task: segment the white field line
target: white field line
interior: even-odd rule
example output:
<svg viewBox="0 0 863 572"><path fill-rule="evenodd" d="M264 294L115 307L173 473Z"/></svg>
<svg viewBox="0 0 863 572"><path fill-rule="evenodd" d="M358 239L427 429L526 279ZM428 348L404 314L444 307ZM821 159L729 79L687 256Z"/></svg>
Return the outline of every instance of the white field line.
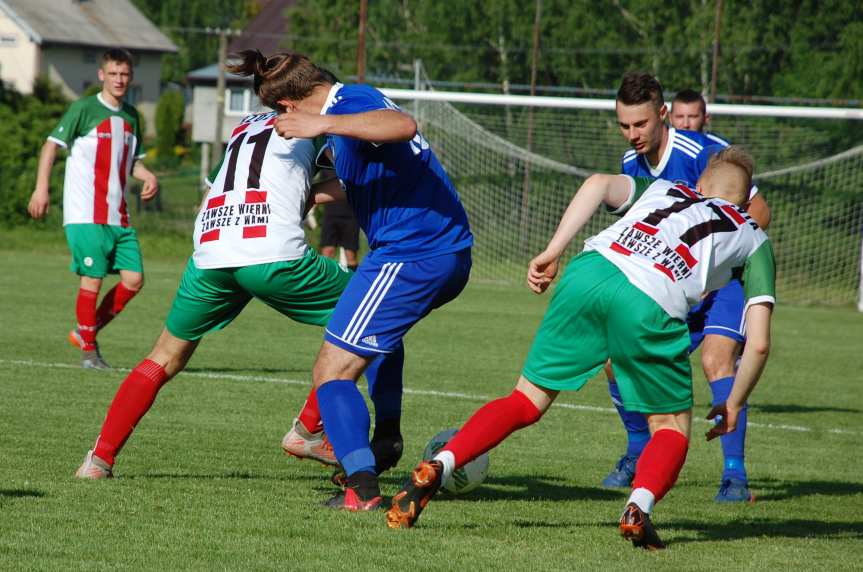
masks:
<svg viewBox="0 0 863 572"><path fill-rule="evenodd" d="M312 381L249 375L241 375L217 372L195 372L183 371L180 376L219 380L227 380L243 382L260 382L309 387ZM803 433L822 431L831 434L861 435L860 431L835 428L819 429L805 426L767 423L749 422L748 427ZM404 388L404 394L438 397L463 400L485 402L491 400L490 396L465 393ZM11 366L24 366L54 369L80 369L80 366L64 363L52 363L27 360L20 360L0 359L0 364ZM572 410L608 413L616 414L616 409L609 407L603 407L564 403L555 403L553 407ZM117 372L129 372L129 368L112 368ZM704 419L694 418L705 425L713 423Z"/></svg>

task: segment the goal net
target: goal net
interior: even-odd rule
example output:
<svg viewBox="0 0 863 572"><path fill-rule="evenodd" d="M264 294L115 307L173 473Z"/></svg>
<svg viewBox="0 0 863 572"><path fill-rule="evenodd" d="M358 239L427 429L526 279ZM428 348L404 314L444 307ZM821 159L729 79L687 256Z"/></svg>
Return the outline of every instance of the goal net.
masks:
<svg viewBox="0 0 863 572"><path fill-rule="evenodd" d="M621 155L629 147L618 131L612 101L601 108L553 108L442 100L417 99L416 91L385 90L416 118L457 187L468 212L475 237L473 279L503 283L523 283L528 260L546 245L571 197L585 178L594 172L619 172ZM784 303L847 305L858 301L860 282L861 239L863 235L863 145L850 145L863 122L849 119L820 119L724 115L713 117L712 130L751 151L757 163L756 181L774 216L768 231L776 251L778 298ZM582 241L613 221L609 214L596 215L569 249L568 256L576 254Z"/></svg>

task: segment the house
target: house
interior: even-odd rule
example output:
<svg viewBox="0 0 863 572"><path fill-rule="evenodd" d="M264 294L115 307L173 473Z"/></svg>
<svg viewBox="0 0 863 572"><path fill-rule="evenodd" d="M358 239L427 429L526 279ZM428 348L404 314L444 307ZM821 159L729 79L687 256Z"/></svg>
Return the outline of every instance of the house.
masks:
<svg viewBox="0 0 863 572"><path fill-rule="evenodd" d="M192 90L192 107L191 111L192 133L192 141L203 144L201 169L203 174L208 174L209 147L215 138L216 114L216 86L218 78L218 64L215 63L191 72L187 75L188 83ZM270 0L263 4L259 13L246 27L239 36L234 37L228 47L228 55L247 49L258 49L266 55L285 49L284 38L287 26L286 9L295 4L297 0ZM262 110L260 103L254 93L251 79L227 73L224 107L221 111L222 117L221 141L225 143L242 117L250 113Z"/></svg>
<svg viewBox="0 0 863 572"><path fill-rule="evenodd" d="M163 54L177 52L177 47L128 0L0 0L0 78L23 93L31 93L35 79L42 74L61 86L68 98L77 98L92 84L98 82L97 71L101 55L108 47L126 47L135 59L135 73L127 98L145 116L148 132L153 133L155 108L161 89L161 59Z"/></svg>

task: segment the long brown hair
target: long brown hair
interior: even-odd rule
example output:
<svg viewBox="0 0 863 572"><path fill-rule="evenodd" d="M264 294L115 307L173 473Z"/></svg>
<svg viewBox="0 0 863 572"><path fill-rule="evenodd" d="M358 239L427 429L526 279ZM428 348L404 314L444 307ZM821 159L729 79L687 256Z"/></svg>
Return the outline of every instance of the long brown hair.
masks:
<svg viewBox="0 0 863 572"><path fill-rule="evenodd" d="M255 48L234 54L231 58L239 61L226 67L229 72L244 76L252 76L255 93L263 104L275 110L284 111L277 102L282 99L299 101L309 96L316 86L336 83L335 75L317 66L307 56L288 52L280 52L267 57Z"/></svg>

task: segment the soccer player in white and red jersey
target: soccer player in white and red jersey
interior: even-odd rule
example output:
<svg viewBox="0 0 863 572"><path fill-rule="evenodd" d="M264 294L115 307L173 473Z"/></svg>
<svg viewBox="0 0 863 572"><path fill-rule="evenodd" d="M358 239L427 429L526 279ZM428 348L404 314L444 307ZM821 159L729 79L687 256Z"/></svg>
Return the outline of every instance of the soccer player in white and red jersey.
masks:
<svg viewBox="0 0 863 572"><path fill-rule="evenodd" d="M49 181L58 146L69 149L65 170L63 205L64 229L72 256L71 270L80 276L76 307L77 327L69 333L69 341L82 350L81 367L103 369L109 367L102 358L96 340L97 332L109 323L141 289L144 279L140 249L135 230L130 226L125 196L129 174L144 182L140 198L150 201L158 191L158 179L140 162L144 155L139 117L135 108L123 100L133 76L133 59L125 49L110 49L104 53L98 73L103 89L95 95L79 99L73 103L43 145L39 159L36 186L27 209L34 220L43 217L49 209ZM108 273L120 273L120 281L96 304L103 280Z"/></svg>
<svg viewBox="0 0 863 572"><path fill-rule="evenodd" d="M431 461L420 461L401 491L394 496L386 518L390 528L410 527L453 471L498 445L513 432L537 422L562 390L578 390L611 359L618 377L621 400L628 410L646 414L652 435L638 461L632 490L619 523L619 532L636 547L653 550L665 548L650 519L655 504L672 488L684 463L689 445L693 401L687 311L700 301L703 292L718 289L735 276L742 277L746 298L747 342L729 398L715 405L707 417L723 419L707 432L708 439L734 431L747 398L760 376L769 352L771 315L775 299L775 265L770 240L741 207L747 201L751 182L752 160L738 148L730 147L712 156L695 190L669 181L622 175L593 175L576 193L546 249L529 263L527 285L538 294L545 291L557 274L560 256L602 203L622 219L586 241L584 251L570 261L545 314L515 388L510 395L491 402L479 409Z"/></svg>
<svg viewBox="0 0 863 572"><path fill-rule="evenodd" d="M673 122L677 111L679 123L669 128L665 123L668 112L663 100L661 84L649 74L631 73L624 76L617 98L616 110L621 131L633 147L623 155L622 172L634 176L653 176L692 186L701 174L711 154L727 146L725 140L702 132L706 118L706 108L701 106L699 116L693 116L691 105L684 103L671 112ZM689 322L692 339L691 352L701 345L702 364L715 402L723 402L733 384L735 363L743 343L743 293L739 281L733 280L720 291L711 293L690 313ZM719 502L739 502L753 500L744 464L744 446L748 413L745 409L741 416L739 431L721 438L724 460L724 468L715 500ZM627 449L615 468L603 481L603 486L626 487L631 483L638 457L649 438L648 424L638 412L628 412L622 407L612 372L607 368L610 393L626 429L628 438ZM769 222L770 214L764 198L753 185L746 207L753 219L764 229Z"/></svg>
<svg viewBox="0 0 863 572"><path fill-rule="evenodd" d="M224 158L207 179L209 190L196 219L193 239L194 251L185 269L163 331L149 355L126 377L114 397L93 450L89 451L75 476L87 479L111 478L115 459L141 418L148 412L162 386L184 369L204 335L228 326L254 297L297 322L323 326L354 274L334 261L318 255L306 242L303 221L311 203L346 199L336 178L310 188L310 180L316 148L311 139L278 137L273 128L277 115L276 111L246 116L232 132ZM333 465L337 462L322 427L314 390L281 446L286 452ZM283 86L269 75L277 73L281 56L266 58L255 49L240 53L241 61L228 68L234 73L254 76L255 90L263 105L282 111L279 94ZM397 392L400 416L401 354L381 356L367 372L369 393L376 408L392 414L392 392Z"/></svg>

